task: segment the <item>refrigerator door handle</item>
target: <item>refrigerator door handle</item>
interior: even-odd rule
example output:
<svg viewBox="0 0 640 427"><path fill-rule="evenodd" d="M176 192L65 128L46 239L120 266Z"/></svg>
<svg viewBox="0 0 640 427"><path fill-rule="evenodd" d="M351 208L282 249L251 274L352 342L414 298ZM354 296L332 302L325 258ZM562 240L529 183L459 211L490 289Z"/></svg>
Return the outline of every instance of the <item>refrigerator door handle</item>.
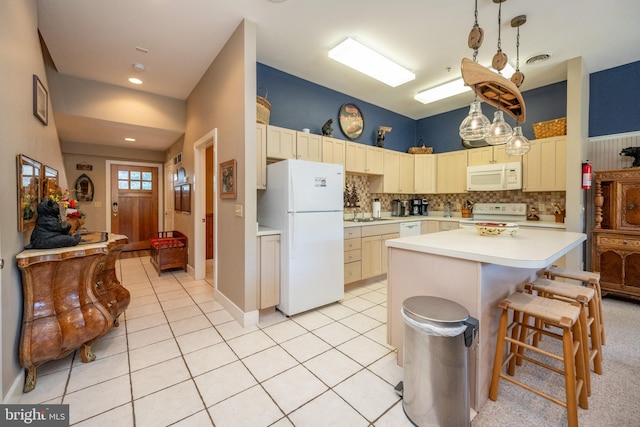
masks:
<svg viewBox="0 0 640 427"><path fill-rule="evenodd" d="M289 258L291 259L295 259L295 244L294 246L295 240L296 220L296 216L295 212L291 212L291 221L290 238L288 239L289 253Z"/></svg>

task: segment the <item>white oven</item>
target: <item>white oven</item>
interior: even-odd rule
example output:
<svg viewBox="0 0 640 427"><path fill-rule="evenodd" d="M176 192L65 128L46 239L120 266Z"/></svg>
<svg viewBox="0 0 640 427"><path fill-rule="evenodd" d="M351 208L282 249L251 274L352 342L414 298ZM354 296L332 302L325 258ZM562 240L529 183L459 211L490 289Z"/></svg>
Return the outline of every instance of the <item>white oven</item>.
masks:
<svg viewBox="0 0 640 427"><path fill-rule="evenodd" d="M527 205L524 203L477 203L473 205L473 218L464 218L460 220L459 227L473 227L476 222L501 222L518 223L526 221L527 209Z"/></svg>
<svg viewBox="0 0 640 427"><path fill-rule="evenodd" d="M522 162L511 162L509 163L500 163L485 165L471 166L467 167L467 191L493 191L514 190L522 188Z"/></svg>

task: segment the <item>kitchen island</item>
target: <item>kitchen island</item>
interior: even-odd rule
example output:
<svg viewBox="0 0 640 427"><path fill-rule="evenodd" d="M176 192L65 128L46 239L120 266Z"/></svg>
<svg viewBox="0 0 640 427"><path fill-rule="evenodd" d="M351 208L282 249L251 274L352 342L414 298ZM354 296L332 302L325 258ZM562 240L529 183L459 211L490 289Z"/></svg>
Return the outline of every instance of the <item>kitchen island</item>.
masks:
<svg viewBox="0 0 640 427"><path fill-rule="evenodd" d="M469 350L469 378L471 407L478 412L488 397L500 311L497 305L500 300L517 290L521 290L527 282L556 260L582 244L586 239L586 234L553 230L520 228L514 236L481 236L471 227L444 232L388 240L388 343L398 350L398 364L402 364L402 351L404 326L401 315L401 308L405 299L420 295L435 296L455 301L467 309L471 316L479 320L479 335L477 344Z"/></svg>

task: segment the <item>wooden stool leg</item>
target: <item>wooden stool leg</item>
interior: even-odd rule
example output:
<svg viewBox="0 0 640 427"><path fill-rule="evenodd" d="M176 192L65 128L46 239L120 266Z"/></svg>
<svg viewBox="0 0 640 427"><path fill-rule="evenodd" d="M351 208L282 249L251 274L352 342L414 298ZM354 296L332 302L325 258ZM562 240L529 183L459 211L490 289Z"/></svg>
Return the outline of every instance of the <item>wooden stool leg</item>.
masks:
<svg viewBox="0 0 640 427"><path fill-rule="evenodd" d="M574 336L574 340L580 340L580 345L579 352L582 356L582 359L587 368L584 374L584 380L587 396L591 396L591 392L590 371L589 367L590 363L589 342L587 324L586 308L584 304L580 304L580 316L578 321L580 328L580 335Z"/></svg>
<svg viewBox="0 0 640 427"><path fill-rule="evenodd" d="M591 344L591 348L593 355L593 360L594 372L598 374L602 374L602 356L601 339L602 335L600 329L600 325L597 318L595 318L590 327ZM597 312L597 302L593 298L589 303L589 312Z"/></svg>
<svg viewBox="0 0 640 427"><path fill-rule="evenodd" d="M489 394L489 398L493 401L497 400L500 376L500 372L502 368L503 361L505 337L507 332L508 316L508 310L503 309L497 334L497 339L492 376Z"/></svg>
<svg viewBox="0 0 640 427"><path fill-rule="evenodd" d="M585 384L586 373L588 369L588 365L585 364L583 357L574 357L575 363L575 382L578 395L578 403L581 408L588 409L588 402ZM574 341L578 341L578 337L582 334L580 322L576 322L573 327L573 336ZM575 346L581 346L580 342ZM581 348L577 348L578 354ZM579 356L576 352L573 356Z"/></svg>

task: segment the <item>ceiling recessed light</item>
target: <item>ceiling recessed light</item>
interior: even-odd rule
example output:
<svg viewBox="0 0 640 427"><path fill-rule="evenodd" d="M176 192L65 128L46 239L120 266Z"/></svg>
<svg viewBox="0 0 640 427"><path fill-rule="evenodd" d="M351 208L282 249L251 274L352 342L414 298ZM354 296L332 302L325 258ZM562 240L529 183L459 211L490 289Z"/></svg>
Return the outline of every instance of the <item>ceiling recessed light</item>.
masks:
<svg viewBox="0 0 640 427"><path fill-rule="evenodd" d="M128 79L129 82L134 84L139 85L143 83L142 80L137 78L132 77Z"/></svg>
<svg viewBox="0 0 640 427"><path fill-rule="evenodd" d="M139 63L136 63L132 64L132 66L133 70L136 71L141 72L145 70L145 66L143 64Z"/></svg>
<svg viewBox="0 0 640 427"><path fill-rule="evenodd" d="M123 139L126 141L131 142L135 142L136 140L135 138L127 137Z"/></svg>
<svg viewBox="0 0 640 427"><path fill-rule="evenodd" d="M395 87L407 82L415 79L415 74L395 63L369 48L351 38L347 39L329 51L328 56L333 59L360 72L376 79L392 87Z"/></svg>

